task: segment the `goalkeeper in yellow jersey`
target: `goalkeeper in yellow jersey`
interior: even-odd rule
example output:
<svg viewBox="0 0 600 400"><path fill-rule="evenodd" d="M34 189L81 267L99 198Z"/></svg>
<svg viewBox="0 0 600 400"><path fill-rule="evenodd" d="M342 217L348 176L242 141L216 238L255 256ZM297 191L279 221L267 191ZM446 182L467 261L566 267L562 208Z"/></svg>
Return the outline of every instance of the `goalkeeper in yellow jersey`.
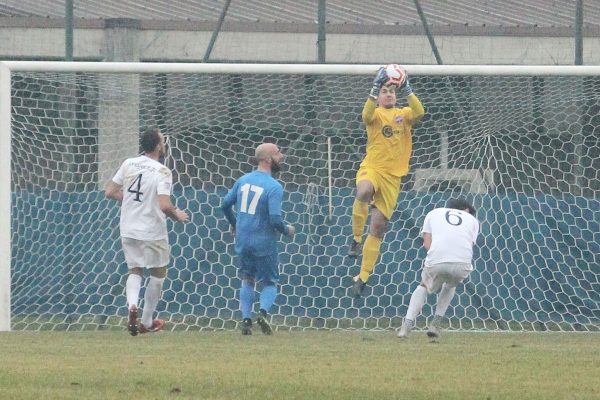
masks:
<svg viewBox="0 0 600 400"><path fill-rule="evenodd" d="M412 150L412 127L423 118L425 111L420 101L412 91L405 70L401 70L402 79L391 79L386 72L383 66L378 71L368 98L361 114L367 133L367 141L366 154L356 175L357 192L352 211L352 226L353 238L348 256L357 258L362 250L362 261L359 275L353 277L352 296L357 298L363 296L364 290L380 254L380 247L390 219L396 207L401 185L401 177L408 174L410 157ZM363 245L362 238L369 211L369 202L372 206L369 231ZM408 101L408 107L396 108L397 96Z"/></svg>

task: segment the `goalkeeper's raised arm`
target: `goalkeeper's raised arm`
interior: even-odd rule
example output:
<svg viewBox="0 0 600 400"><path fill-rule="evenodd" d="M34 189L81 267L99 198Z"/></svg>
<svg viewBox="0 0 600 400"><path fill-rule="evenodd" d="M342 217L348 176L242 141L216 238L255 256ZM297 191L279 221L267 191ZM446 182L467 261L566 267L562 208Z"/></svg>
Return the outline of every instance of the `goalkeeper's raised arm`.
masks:
<svg viewBox="0 0 600 400"><path fill-rule="evenodd" d="M368 97L363 108L362 115L368 138L365 156L356 175L357 190L352 212L352 229L353 235L348 256L356 258L363 251L360 273L353 277L352 296L357 297L363 296L367 281L373 270L379 256L381 243L389 222L397 203L402 177L408 174L410 157L412 150L412 127L425 116L425 110L409 84L405 69L395 63L379 69L376 74ZM371 210L371 223L367 237L362 246L362 238L369 210L369 201L373 206ZM400 108L396 106L397 96L407 100L409 106Z"/></svg>
<svg viewBox="0 0 600 400"><path fill-rule="evenodd" d="M375 116L375 111L378 106L389 109L396 107L397 98L406 99L409 107L412 113L409 118L411 119L413 125L420 121L425 114L424 108L409 83L408 75L405 73L403 80L397 84L393 83L393 80L388 77L383 66L378 71L374 80L373 85L363 109L362 116L363 122L367 125L373 123Z"/></svg>

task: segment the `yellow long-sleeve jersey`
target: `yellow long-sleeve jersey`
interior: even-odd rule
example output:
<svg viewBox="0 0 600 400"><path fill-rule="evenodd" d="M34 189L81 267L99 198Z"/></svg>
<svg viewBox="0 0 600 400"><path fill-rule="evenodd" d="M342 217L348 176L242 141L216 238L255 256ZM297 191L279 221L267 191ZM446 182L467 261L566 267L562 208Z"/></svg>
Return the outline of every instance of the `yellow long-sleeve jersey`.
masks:
<svg viewBox="0 0 600 400"><path fill-rule="evenodd" d="M407 97L409 107L398 108L394 107L389 109L378 107L376 101L371 98L367 99L362 112L362 118L367 130L367 142L366 155L360 167L369 167L388 174L399 177L407 175L409 170L409 162L412 151L412 127L425 115L425 110L416 95L412 94Z"/></svg>

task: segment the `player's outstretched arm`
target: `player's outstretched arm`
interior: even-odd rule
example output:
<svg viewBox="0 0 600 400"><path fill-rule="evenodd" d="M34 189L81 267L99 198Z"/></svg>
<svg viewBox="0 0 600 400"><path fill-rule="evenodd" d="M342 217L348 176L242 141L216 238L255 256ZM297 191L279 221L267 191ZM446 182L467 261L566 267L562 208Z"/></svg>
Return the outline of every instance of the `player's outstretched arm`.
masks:
<svg viewBox="0 0 600 400"><path fill-rule="evenodd" d="M424 232L423 235L423 247L427 250L429 250L431 246L432 240L432 234L428 232Z"/></svg>
<svg viewBox="0 0 600 400"><path fill-rule="evenodd" d="M363 122L366 124L370 124L374 118L374 112L377 106L377 99L379 95L381 88L388 79L385 69L385 67L380 67L373 81L373 84L366 102L363 108L362 115Z"/></svg>
<svg viewBox="0 0 600 400"><path fill-rule="evenodd" d="M377 104L375 100L370 97L369 97L365 103L362 112L362 119L365 125L369 125L373 122L375 113L375 109L377 108Z"/></svg>
<svg viewBox="0 0 600 400"><path fill-rule="evenodd" d="M110 199L113 199L118 201L122 201L123 199L123 195L122 186L118 184L111 180L107 184L105 188L105 196Z"/></svg>
<svg viewBox="0 0 600 400"><path fill-rule="evenodd" d="M425 114L425 110L422 104L418 98L413 92L412 94L411 94L407 97L407 101L411 109L413 114L412 119L414 124L418 123L424 116Z"/></svg>
<svg viewBox="0 0 600 400"><path fill-rule="evenodd" d="M293 237L295 234L295 227L293 225L289 224L288 226L287 224L288 232L288 236Z"/></svg>
<svg viewBox="0 0 600 400"><path fill-rule="evenodd" d="M232 228L232 233L236 232L235 231L236 225L236 216L233 210L233 206L236 201L235 192L236 194L236 187L235 187L227 193L223 200L221 205L221 209Z"/></svg>
<svg viewBox="0 0 600 400"><path fill-rule="evenodd" d="M403 83L399 88L398 86L397 96L400 98L407 98L414 93L413 92L413 91L409 81L408 75L406 75L406 77Z"/></svg>
<svg viewBox="0 0 600 400"><path fill-rule="evenodd" d="M184 211L178 208L172 204L171 200L169 195L159 195L159 206L162 211L169 217L176 221L181 222L188 222L189 218L188 214Z"/></svg>
<svg viewBox="0 0 600 400"><path fill-rule="evenodd" d="M279 184L275 186L268 196L268 201L269 223L271 227L279 232L284 235L292 237L294 235L295 231L294 227L285 223L282 216L283 187Z"/></svg>
<svg viewBox="0 0 600 400"><path fill-rule="evenodd" d="M369 94L369 97L375 100L378 98L381 88L388 79L388 77L386 72L385 67L380 67L378 70L376 75L373 81L373 84Z"/></svg>
<svg viewBox="0 0 600 400"><path fill-rule="evenodd" d="M283 220L282 215L269 215L269 222L271 226L282 234L288 236L293 237L295 233L295 228L291 225L287 225Z"/></svg>
<svg viewBox="0 0 600 400"><path fill-rule="evenodd" d="M412 88L409 81L408 75L406 75L406 78L403 84L399 87L397 96L400 98L406 98L407 101L413 113L412 118L414 124L418 122L422 119L425 114L425 110L422 104L418 98L413 92Z"/></svg>

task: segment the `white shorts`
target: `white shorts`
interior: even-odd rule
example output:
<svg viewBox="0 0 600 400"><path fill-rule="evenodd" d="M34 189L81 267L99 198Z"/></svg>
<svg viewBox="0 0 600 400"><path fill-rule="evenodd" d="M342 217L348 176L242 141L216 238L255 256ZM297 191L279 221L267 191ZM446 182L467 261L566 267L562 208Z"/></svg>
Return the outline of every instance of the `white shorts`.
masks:
<svg viewBox="0 0 600 400"><path fill-rule="evenodd" d="M447 263L429 264L424 261L421 277L423 283L430 294L439 291L443 283L446 283L450 286L456 286L469 276L473 268L471 264L461 263Z"/></svg>
<svg viewBox="0 0 600 400"><path fill-rule="evenodd" d="M128 268L148 268L165 267L169 264L170 248L167 240L144 241L130 238L122 238L122 244L125 257Z"/></svg>

